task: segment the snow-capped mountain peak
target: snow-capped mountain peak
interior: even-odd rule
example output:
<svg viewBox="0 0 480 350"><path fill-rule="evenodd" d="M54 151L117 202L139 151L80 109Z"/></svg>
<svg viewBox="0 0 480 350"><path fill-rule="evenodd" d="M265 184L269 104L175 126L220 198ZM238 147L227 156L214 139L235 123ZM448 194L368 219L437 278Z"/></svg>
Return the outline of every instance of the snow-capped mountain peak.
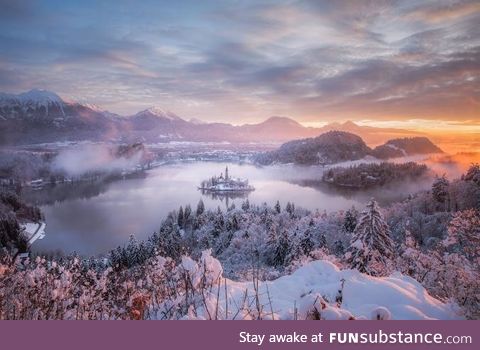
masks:
<svg viewBox="0 0 480 350"><path fill-rule="evenodd" d="M46 90L38 89L32 89L30 91L18 94L8 94L4 93L0 94L0 105L4 107L12 106L10 107L20 106L33 108L42 107L48 107L49 105L53 105L62 106L64 102L61 97L54 93Z"/></svg>
<svg viewBox="0 0 480 350"><path fill-rule="evenodd" d="M180 120L181 118L173 112L163 109L159 107L152 107L150 108L145 110L138 113L137 115L153 115L157 117L169 120Z"/></svg>
<svg viewBox="0 0 480 350"><path fill-rule="evenodd" d="M86 103L78 103L82 106L92 110L96 112L103 113L109 113L100 107L94 104Z"/></svg>
<svg viewBox="0 0 480 350"><path fill-rule="evenodd" d="M56 94L47 90L35 89L30 90L30 91L23 93L17 95L17 98L24 103L34 103L42 105L53 104L63 104L63 100Z"/></svg>

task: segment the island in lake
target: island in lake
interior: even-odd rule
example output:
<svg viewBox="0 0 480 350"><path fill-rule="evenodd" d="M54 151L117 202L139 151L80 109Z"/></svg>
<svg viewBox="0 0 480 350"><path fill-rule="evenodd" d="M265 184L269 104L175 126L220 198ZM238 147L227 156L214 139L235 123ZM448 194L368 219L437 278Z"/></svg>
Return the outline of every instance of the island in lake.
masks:
<svg viewBox="0 0 480 350"><path fill-rule="evenodd" d="M228 167L226 167L224 176L222 172L219 177L215 176L207 180L203 180L199 188L202 192L219 193L230 193L235 192L241 193L253 191L256 189L248 183L248 179L243 179L231 177L228 172Z"/></svg>

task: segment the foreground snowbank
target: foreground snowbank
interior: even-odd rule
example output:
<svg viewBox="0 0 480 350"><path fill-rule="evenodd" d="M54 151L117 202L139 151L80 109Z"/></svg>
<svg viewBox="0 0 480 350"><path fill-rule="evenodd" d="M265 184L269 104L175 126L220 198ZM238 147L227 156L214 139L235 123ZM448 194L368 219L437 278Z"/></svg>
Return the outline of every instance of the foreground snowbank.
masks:
<svg viewBox="0 0 480 350"><path fill-rule="evenodd" d="M330 262L324 261L315 261L301 268L291 275L283 277L270 283L268 287L278 307L284 310L283 318L288 318L289 300L302 300L302 295L320 294L327 301L334 302L341 286L341 280L345 279L342 297L341 309L348 310L355 318L373 318L382 306L390 311L392 319L449 319L456 318L451 306L443 303L430 296L424 288L415 280L397 273L387 278L378 278L366 275L354 270L340 270ZM331 314L332 318L342 318L342 316ZM325 316L330 319L330 314Z"/></svg>
<svg viewBox="0 0 480 350"><path fill-rule="evenodd" d="M191 319L325 319L452 319L459 318L452 305L444 303L430 296L424 288L415 280L397 273L387 278L378 278L363 274L355 270L341 270L329 261L317 261L311 262L289 275L267 282L236 282L214 276L221 276L222 268L218 261L204 252L202 259L202 263L198 264L190 259L182 261L185 269L192 277L193 285L202 280L209 280L210 287L197 294L201 295L197 306L191 307L184 318Z"/></svg>

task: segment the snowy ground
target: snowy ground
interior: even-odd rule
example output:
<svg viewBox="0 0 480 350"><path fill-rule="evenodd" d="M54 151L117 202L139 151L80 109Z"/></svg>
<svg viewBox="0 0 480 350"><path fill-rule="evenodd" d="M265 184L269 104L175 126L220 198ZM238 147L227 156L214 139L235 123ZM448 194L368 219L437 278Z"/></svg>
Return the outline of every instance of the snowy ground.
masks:
<svg viewBox="0 0 480 350"><path fill-rule="evenodd" d="M314 261L300 268L291 275L285 276L269 282L259 282L257 294L253 282L237 282L221 278L213 281L211 290L196 310L191 310L185 318L194 319L209 319L213 318L226 319L250 319L255 318L261 308L262 319L306 319L314 317L330 320L355 318L356 319L458 319L454 305L444 303L430 296L420 284L411 278L395 273L391 277L378 278L363 274L355 270L341 270L329 261ZM203 258L210 276L219 276L222 272L221 264L215 259L204 252ZM200 279L199 275L204 268L188 258L184 258L183 265L194 276L193 281ZM344 282L341 305L337 304L342 281ZM228 296L228 309L224 296ZM258 302L255 300L258 294Z"/></svg>
<svg viewBox="0 0 480 350"><path fill-rule="evenodd" d="M21 225L27 238L28 242L29 245L33 244L37 239L43 239L45 236L45 232L46 224L43 222L37 223L29 222Z"/></svg>

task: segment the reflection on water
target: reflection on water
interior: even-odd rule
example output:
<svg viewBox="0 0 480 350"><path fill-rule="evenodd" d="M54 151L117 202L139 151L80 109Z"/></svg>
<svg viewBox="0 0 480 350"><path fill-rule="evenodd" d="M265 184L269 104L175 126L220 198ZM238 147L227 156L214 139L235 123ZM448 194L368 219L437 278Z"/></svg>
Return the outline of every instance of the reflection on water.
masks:
<svg viewBox="0 0 480 350"><path fill-rule="evenodd" d="M351 199L364 204L372 198L376 199L380 206L386 206L393 202L403 200L413 193L430 188L433 180L428 176L419 178L414 181L396 181L385 186L369 188L361 191L357 189L345 187L334 186L318 180L307 179L293 181L299 185L312 188L332 196L339 196L346 199Z"/></svg>
<svg viewBox="0 0 480 350"><path fill-rule="evenodd" d="M47 205L52 205L59 202L76 199L88 199L97 196L106 191L107 191L109 184L122 179L119 177L105 177L103 178L97 178L89 180L81 180L70 183L66 182L67 183L48 184L40 188L25 188L22 192L22 196L25 200L38 206ZM139 172L134 174L129 175L128 179L141 178L145 178L148 174L145 172ZM124 176L123 180L127 180Z"/></svg>
<svg viewBox="0 0 480 350"><path fill-rule="evenodd" d="M46 218L47 226L45 239L36 242L32 250L44 252L61 251L69 253L75 251L81 254L92 255L103 253L125 243L132 233L139 239L146 238L159 228L160 223L170 211L189 204L194 210L199 200L203 200L207 208L225 207L234 204L238 209L247 197L251 203L259 204L266 203L273 205L278 199L283 208L288 201L295 203L297 207L330 212L355 206L361 208L372 196L378 198L383 205L423 188L427 188L431 184L410 184L401 189L398 186L390 191L384 189L350 193L333 189L318 182L324 169L320 167L302 167L290 165L262 167L244 164L232 164L205 162L171 164L151 170L142 177L110 182L88 182L71 185L60 185L25 195L32 201L40 204ZM202 180L220 172L227 164L233 176L245 178L257 189L253 192L236 195L204 194L197 189Z"/></svg>
<svg viewBox="0 0 480 350"><path fill-rule="evenodd" d="M228 191L220 192L210 191L202 189L199 189L203 196L205 196L209 197L213 200L218 201L224 204L225 208L230 208L232 202L236 199L241 199L245 200L248 196L250 193L250 191L240 191L236 192Z"/></svg>

